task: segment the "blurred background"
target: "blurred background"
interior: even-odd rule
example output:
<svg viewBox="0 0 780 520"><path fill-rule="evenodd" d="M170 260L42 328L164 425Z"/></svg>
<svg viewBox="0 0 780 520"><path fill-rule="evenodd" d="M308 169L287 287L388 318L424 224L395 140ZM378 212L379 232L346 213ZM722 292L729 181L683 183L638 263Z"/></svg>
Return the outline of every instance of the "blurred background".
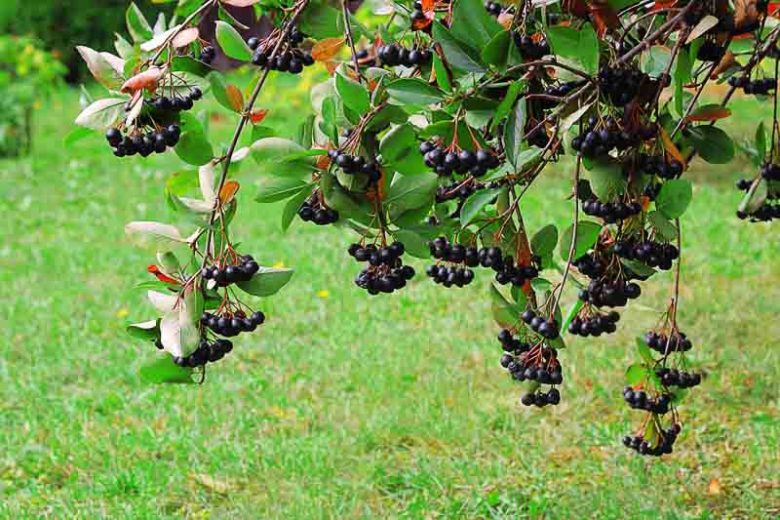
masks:
<svg viewBox="0 0 780 520"><path fill-rule="evenodd" d="M138 377L138 367L159 354L153 346L127 337L124 326L155 315L135 285L147 279L153 256L128 244L122 230L128 220L172 221L176 217L165 205L164 190L169 174L189 168L173 154L116 159L100 134L76 141L70 136L85 93L96 93L73 49L76 43L111 51L115 32L123 32L125 1L29 1L5 0L0 5L0 293L4 338L0 361L0 517L227 518L425 517L776 518L780 515L780 349L780 234L776 225L743 223L734 216L740 196L733 182L755 173L745 158L720 168L697 162L687 174L695 181L695 200L683 220L683 277L680 323L695 345L689 360L707 376L682 404L683 432L673 456L649 461L624 448L619 440L640 421L622 402L624 370L634 359L634 338L654 325L670 300L672 278L667 272L643 284L643 298L627 308L617 334L597 339L571 339L562 357L565 373L561 406L537 411L519 405L520 390L498 365L501 350L490 315L487 273L465 290L445 290L419 275L407 289L388 297L371 298L351 282L359 268L345 251L354 238L345 229L322 229L296 221L286 234L280 230L281 206L255 204L255 183L263 172L248 164L240 170L239 214L232 233L262 264L295 267L294 279L278 296L258 303L269 319L260 332L240 339L233 354L209 369L203 386L147 386ZM297 78L273 77L259 102L269 112L265 124L290 137L308 110L310 87L327 74L319 64ZM570 215L568 168L563 161L529 191L522 209L531 231L552 221L562 229ZM751 139L759 119L770 125L771 107L751 97L736 98L726 127L738 139ZM208 114L213 141L225 144L236 121L209 100L197 106ZM152 21L160 5L138 3ZM248 71L236 70L235 82L246 85ZM412 262L420 274L426 262Z"/></svg>

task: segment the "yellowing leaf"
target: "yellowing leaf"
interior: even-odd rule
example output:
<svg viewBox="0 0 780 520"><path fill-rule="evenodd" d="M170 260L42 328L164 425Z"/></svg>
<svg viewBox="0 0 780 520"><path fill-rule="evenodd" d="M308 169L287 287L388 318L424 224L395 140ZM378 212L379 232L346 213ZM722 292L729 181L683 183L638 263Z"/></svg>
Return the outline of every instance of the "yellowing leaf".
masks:
<svg viewBox="0 0 780 520"><path fill-rule="evenodd" d="M162 72L160 68L153 66L145 71L135 75L126 81L122 86L120 90L124 93L131 93L146 89L150 91L154 91L161 76Z"/></svg>
<svg viewBox="0 0 780 520"><path fill-rule="evenodd" d="M660 134L663 145L666 152L668 154L678 161L683 165L684 169L687 169L687 162L668 134L665 129L661 127L660 130Z"/></svg>
<svg viewBox="0 0 780 520"><path fill-rule="evenodd" d="M706 105L697 109L686 118L686 122L699 121L716 121L720 119L726 118L731 115L731 110L719 105Z"/></svg>
<svg viewBox="0 0 780 520"><path fill-rule="evenodd" d="M230 202L235 196L240 187L240 185L237 181L233 180L228 180L223 186L219 194L220 201L224 205Z"/></svg>
<svg viewBox="0 0 780 520"><path fill-rule="evenodd" d="M226 85L225 91L228 100L232 108L237 112L241 112L243 105L243 96L239 88L231 84Z"/></svg>
<svg viewBox="0 0 780 520"><path fill-rule="evenodd" d="M328 38L318 41L313 47L311 52L312 58L316 61L326 61L334 57L339 51L346 40L342 37L335 38Z"/></svg>

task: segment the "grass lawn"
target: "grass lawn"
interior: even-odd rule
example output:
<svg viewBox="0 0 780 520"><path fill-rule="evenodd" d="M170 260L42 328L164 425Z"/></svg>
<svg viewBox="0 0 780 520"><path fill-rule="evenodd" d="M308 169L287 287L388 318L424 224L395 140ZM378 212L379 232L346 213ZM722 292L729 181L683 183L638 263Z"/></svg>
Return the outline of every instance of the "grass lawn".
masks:
<svg viewBox="0 0 780 520"><path fill-rule="evenodd" d="M356 517L615 518L777 518L780 513L780 349L780 228L742 223L733 216L739 197L733 185L745 163L716 168L697 164L695 202L683 220L684 253L681 322L695 345L690 358L709 375L681 406L685 426L673 456L650 461L624 448L619 440L641 417L622 403L623 372L634 358L633 338L654 324L670 295L671 274L664 274L644 284L644 298L627 309L617 334L596 340L571 339L562 357L566 376L561 406L539 410L519 405L520 390L497 365L500 352L489 310L487 273L466 290L444 290L421 276L399 294L373 299L351 283L359 267L344 251L352 239L346 232L296 222L285 236L279 228L281 205L265 206L252 202L259 171L251 165L240 170L240 208L232 234L263 264L281 263L297 268L292 284L261 306L270 319L260 332L239 339L235 352L209 370L205 385L152 387L141 383L136 371L158 351L125 335L124 324L155 316L134 284L147 279L145 268L154 257L126 242L122 225L131 220L171 220L161 195L166 174L183 166L174 155L116 160L100 137L88 138L69 151L60 144L78 110L76 92L67 92L39 112L34 154L27 159L0 162L0 297L0 320L5 334L0 369L0 517L115 518L352 518ZM523 209L531 230L552 221L564 227L570 211L564 167L530 189ZM750 136L758 118L770 118L769 108L752 100L736 100L738 133ZM290 129L308 104L293 100L269 113L270 124ZM214 130L227 135L229 121L215 121Z"/></svg>

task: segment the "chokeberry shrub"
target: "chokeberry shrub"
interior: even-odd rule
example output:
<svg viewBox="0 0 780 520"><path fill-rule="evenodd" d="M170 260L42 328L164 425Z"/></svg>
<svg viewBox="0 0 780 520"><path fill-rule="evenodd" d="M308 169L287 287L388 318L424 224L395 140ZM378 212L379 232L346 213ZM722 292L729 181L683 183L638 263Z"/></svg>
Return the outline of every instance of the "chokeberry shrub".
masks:
<svg viewBox="0 0 780 520"><path fill-rule="evenodd" d="M185 17L152 26L132 6L127 15L131 43L119 37L115 54L81 48L91 71L110 94L84 108L76 123L102 132L117 157L172 151L194 168L190 183L173 176L166 184L167 201L193 228L184 233L171 224L130 222L126 232L158 247L157 261L148 268L155 279L143 285L161 317L128 328L169 354L144 370L150 380L182 382L234 349L230 337L258 330L266 316L244 300L248 295L270 297L290 280L291 270L263 267L245 251L238 252L228 230L238 208L235 169L250 157L259 176L258 203L285 201L282 228L287 229L296 218L358 234L346 252L363 266L354 283L372 295L394 293L416 279L409 257L426 259L426 276L439 286L471 291L479 278L492 278L488 292L501 346L500 365L524 388L520 403L529 406L559 405L564 398L566 335L597 338L621 328L621 310L642 295L644 285L660 271L673 271L670 303L650 332L637 331L636 362L627 369L623 400L645 420L623 443L643 455L669 454L683 429L679 410L688 390L703 382L688 357L694 345L678 323L682 247L681 220L694 194L686 173L694 158L717 164L730 162L738 145L716 124L731 114L727 106L736 91L768 99L774 107L771 132L760 122L753 139L738 146L756 164L757 175L736 185L744 194L737 216L755 222L777 219L780 195L780 161L776 95L780 31L771 2L680 1L660 2L621 0L499 3L476 0L426 0L393 2L391 14L356 19L350 5L313 0L181 0L177 11ZM255 107L265 83L280 74L298 74L313 66L325 80L311 88L312 114L302 120L295 140L273 136L261 123L266 112ZM525 226L523 196L552 164L570 175L572 224L561 232L551 223L533 232ZM220 5L255 6L274 26L261 38L244 39L240 24L217 20L215 42L200 39L199 23ZM198 101L207 94L239 118L232 140L214 145L207 135ZM247 65L257 76L247 94L209 67L218 53ZM704 91L713 83L725 83L726 94L720 103L702 103ZM567 287L575 298L565 313L561 307Z"/></svg>

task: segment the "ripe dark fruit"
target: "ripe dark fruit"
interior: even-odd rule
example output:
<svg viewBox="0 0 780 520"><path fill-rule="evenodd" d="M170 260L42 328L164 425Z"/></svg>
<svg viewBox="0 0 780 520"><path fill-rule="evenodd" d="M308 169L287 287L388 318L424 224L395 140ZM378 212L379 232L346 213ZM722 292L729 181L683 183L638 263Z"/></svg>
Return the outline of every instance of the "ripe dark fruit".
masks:
<svg viewBox="0 0 780 520"><path fill-rule="evenodd" d="M368 262L369 266L362 270L355 279L355 284L366 290L369 294L374 295L381 293L391 293L406 286L407 282L415 276L415 270L410 266L404 265L401 258L406 250L402 242L394 242L388 246L380 247L373 245L363 246L359 244L353 244L348 248L348 253L359 262Z"/></svg>
<svg viewBox="0 0 780 520"><path fill-rule="evenodd" d="M237 258L237 263L233 264L221 264L204 267L201 272L201 276L206 280L215 280L217 287L224 287L236 283L249 281L259 269L257 262L249 255L244 255Z"/></svg>

